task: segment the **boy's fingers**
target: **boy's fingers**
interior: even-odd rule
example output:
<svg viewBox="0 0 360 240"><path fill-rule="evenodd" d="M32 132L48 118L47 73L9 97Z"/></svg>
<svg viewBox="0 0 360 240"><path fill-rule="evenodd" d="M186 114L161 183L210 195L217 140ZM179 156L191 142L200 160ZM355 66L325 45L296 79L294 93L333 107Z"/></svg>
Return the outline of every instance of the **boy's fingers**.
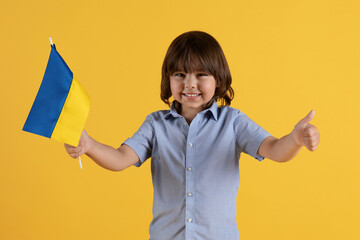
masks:
<svg viewBox="0 0 360 240"><path fill-rule="evenodd" d="M319 142L319 135L317 131L315 130L317 129L315 129L313 134L307 135L309 136L304 136L304 138L305 146L309 149L307 150L313 151L317 149Z"/></svg>
<svg viewBox="0 0 360 240"><path fill-rule="evenodd" d="M74 148L76 147L65 143L64 144L65 148Z"/></svg>
<svg viewBox="0 0 360 240"><path fill-rule="evenodd" d="M65 147L67 152L70 154L74 154L75 153L77 154L81 152L82 148L81 147L77 147L69 146L67 147Z"/></svg>
<svg viewBox="0 0 360 240"><path fill-rule="evenodd" d="M74 148L72 147L65 146L66 151L69 153L69 154L74 152Z"/></svg>
<svg viewBox="0 0 360 240"><path fill-rule="evenodd" d="M314 128L316 127L311 124L308 124L305 129L304 134L305 137L309 137L314 135L316 130Z"/></svg>
<svg viewBox="0 0 360 240"><path fill-rule="evenodd" d="M75 159L82 155L82 147L80 146L81 147L76 147L66 144L64 144L64 148L65 146L66 151L70 156L71 157Z"/></svg>

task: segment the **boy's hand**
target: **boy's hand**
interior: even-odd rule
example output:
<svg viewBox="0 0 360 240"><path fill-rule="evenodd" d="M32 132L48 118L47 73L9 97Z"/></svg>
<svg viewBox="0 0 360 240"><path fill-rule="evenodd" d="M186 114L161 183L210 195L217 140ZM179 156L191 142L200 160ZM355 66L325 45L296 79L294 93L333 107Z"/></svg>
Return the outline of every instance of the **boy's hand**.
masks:
<svg viewBox="0 0 360 240"><path fill-rule="evenodd" d="M305 146L308 150L313 151L317 148L318 144L319 144L320 136L318 129L313 125L309 123L313 118L315 114L315 113L313 109L308 115L297 123L292 132L292 134L294 137L295 141L298 145Z"/></svg>
<svg viewBox="0 0 360 240"><path fill-rule="evenodd" d="M84 129L83 131L77 147L76 147L66 144L64 144L66 150L69 155L73 158L77 158L83 154L87 153L89 147L88 147L90 139L90 138L86 131Z"/></svg>

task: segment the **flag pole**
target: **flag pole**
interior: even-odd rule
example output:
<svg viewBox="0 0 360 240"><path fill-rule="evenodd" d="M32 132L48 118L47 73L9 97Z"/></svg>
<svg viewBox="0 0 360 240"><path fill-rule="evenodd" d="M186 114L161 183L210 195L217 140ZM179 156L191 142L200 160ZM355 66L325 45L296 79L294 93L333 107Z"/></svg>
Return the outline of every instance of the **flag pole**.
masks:
<svg viewBox="0 0 360 240"><path fill-rule="evenodd" d="M82 168L82 164L80 156L78 157L80 168L81 170Z"/></svg>
<svg viewBox="0 0 360 240"><path fill-rule="evenodd" d="M78 157L80 168L81 170L82 168L82 164L80 156ZM49 37L49 40L52 47L54 45L52 39L52 37Z"/></svg>

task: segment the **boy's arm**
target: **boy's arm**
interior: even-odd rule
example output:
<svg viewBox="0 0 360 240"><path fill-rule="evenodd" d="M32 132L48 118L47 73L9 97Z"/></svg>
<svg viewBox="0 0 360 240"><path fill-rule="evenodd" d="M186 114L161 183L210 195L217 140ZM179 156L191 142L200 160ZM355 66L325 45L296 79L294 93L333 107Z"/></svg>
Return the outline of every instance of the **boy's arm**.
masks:
<svg viewBox="0 0 360 240"><path fill-rule="evenodd" d="M78 147L74 147L67 144L65 144L66 150L71 157L76 158L84 154L88 156L93 160L100 166L109 170L116 171L120 171L125 169L129 167L139 161L139 158L135 152L132 148L125 144L120 147L116 149L112 147L101 143L92 138L83 130L79 143Z"/></svg>
<svg viewBox="0 0 360 240"><path fill-rule="evenodd" d="M313 151L316 149L319 143L320 137L318 129L313 125L309 123L315 115L315 111L311 111L305 118L299 121L296 125L291 133L279 139L272 136L266 138L261 144L258 150L258 154L266 158L279 162L284 162L288 161L297 155L300 150L302 146L306 146L308 150Z"/></svg>

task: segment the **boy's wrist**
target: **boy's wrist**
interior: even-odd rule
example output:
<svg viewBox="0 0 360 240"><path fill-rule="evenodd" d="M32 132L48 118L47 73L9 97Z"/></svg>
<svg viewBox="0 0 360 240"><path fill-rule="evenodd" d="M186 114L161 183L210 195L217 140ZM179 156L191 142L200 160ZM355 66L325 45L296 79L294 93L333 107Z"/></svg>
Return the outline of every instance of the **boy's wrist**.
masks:
<svg viewBox="0 0 360 240"><path fill-rule="evenodd" d="M90 153L93 148L93 147L95 140L88 135L85 137L87 138L85 142L84 140L84 153L82 154L88 154L86 155L90 154Z"/></svg>
<svg viewBox="0 0 360 240"><path fill-rule="evenodd" d="M301 140L297 133L294 131L295 129L290 133L290 136L292 140L296 146L300 147L304 146L304 145Z"/></svg>

